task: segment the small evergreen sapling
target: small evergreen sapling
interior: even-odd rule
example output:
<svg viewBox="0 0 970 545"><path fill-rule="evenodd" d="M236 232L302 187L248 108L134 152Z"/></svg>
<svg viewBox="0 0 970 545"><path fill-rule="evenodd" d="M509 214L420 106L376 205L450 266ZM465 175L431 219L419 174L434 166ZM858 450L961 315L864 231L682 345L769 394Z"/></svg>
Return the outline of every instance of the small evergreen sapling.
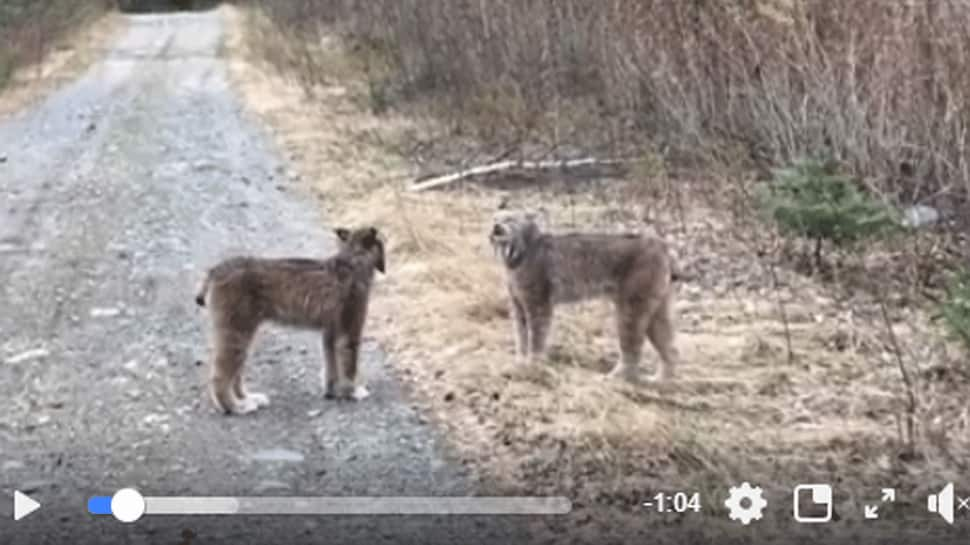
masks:
<svg viewBox="0 0 970 545"><path fill-rule="evenodd" d="M779 226L784 234L809 238L815 241L814 257L816 266L821 266L823 242L827 240L838 246L844 246L882 233L898 225L894 211L860 189L850 177L839 173L835 162L812 159L802 159L785 168L776 170L774 179L762 189L759 205L767 216Z"/></svg>
<svg viewBox="0 0 970 545"><path fill-rule="evenodd" d="M964 269L951 277L947 287L947 296L941 306L943 320L951 338L961 341L968 350L970 350L970 269Z"/></svg>

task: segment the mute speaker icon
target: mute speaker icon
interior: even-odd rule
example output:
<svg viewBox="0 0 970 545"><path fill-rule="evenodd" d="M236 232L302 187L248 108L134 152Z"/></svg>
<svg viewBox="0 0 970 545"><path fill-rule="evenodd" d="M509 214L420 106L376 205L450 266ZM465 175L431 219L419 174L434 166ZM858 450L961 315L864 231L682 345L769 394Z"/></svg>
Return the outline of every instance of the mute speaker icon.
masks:
<svg viewBox="0 0 970 545"><path fill-rule="evenodd" d="M930 494L927 498L927 506L930 513L937 513L948 523L952 525L954 522L954 488L953 483L947 483L939 493L935 494Z"/></svg>

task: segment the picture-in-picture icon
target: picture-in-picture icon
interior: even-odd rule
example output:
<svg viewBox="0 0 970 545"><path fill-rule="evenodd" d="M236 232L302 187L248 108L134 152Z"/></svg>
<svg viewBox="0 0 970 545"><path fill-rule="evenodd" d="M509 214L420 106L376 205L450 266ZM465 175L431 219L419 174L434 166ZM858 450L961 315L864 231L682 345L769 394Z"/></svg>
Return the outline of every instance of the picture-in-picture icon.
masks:
<svg viewBox="0 0 970 545"><path fill-rule="evenodd" d="M799 484L794 488L793 509L793 514L796 521L802 523L825 523L832 521L833 507L833 495L831 486L827 484Z"/></svg>

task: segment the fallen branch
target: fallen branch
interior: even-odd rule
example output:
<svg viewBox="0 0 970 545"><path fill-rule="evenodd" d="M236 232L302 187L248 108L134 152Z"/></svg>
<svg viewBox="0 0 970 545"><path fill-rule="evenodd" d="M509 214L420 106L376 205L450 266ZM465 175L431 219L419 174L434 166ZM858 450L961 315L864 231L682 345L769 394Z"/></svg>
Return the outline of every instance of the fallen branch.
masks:
<svg viewBox="0 0 970 545"><path fill-rule="evenodd" d="M479 166L440 176L436 176L413 184L408 188L409 191L418 192L439 187L470 178L478 176L517 169L526 170L542 170L565 169L588 166L606 166L626 163L628 161L621 159L607 159L586 158L582 159L535 161L525 161L507 160Z"/></svg>

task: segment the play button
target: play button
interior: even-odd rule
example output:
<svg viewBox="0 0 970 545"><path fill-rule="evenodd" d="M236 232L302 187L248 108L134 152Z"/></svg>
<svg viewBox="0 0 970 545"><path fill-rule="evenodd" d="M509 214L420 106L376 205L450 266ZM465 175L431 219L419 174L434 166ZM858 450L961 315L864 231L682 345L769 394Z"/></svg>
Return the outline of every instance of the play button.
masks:
<svg viewBox="0 0 970 545"><path fill-rule="evenodd" d="M14 491L14 520L18 521L33 513L41 507L41 504L19 491Z"/></svg>

